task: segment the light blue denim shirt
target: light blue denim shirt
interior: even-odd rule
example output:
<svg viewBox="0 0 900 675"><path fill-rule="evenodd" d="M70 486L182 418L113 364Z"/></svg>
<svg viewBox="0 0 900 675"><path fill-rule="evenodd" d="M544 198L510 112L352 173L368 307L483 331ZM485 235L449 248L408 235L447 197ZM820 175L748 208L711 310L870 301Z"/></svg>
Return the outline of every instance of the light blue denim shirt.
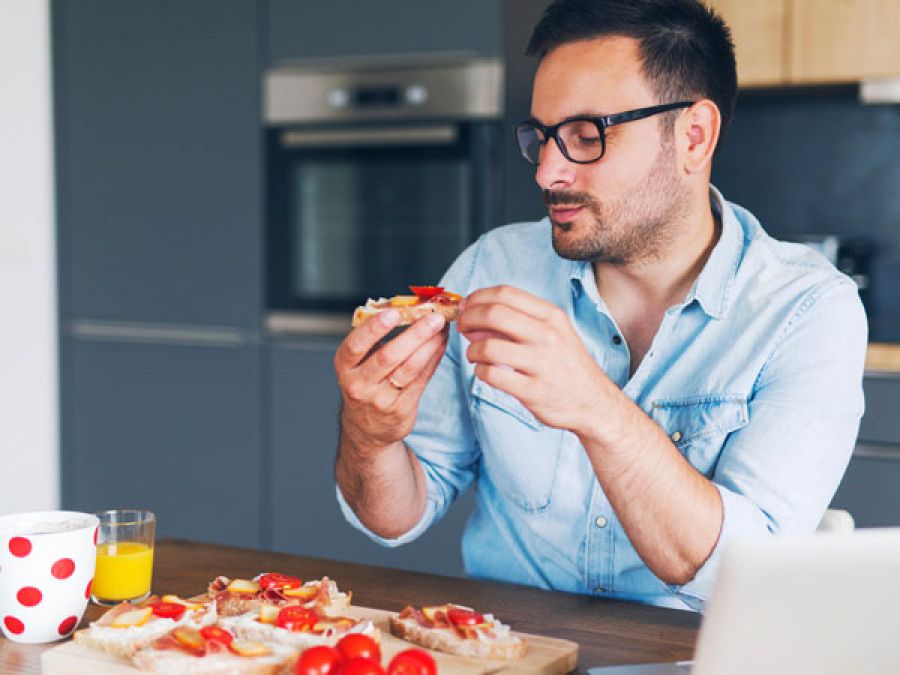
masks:
<svg viewBox="0 0 900 675"><path fill-rule="evenodd" d="M452 328L447 352L421 400L415 431L405 440L421 461L428 481L426 510L418 524L400 538L385 540L366 530L338 492L338 499L349 522L383 545L396 546L413 540L445 513L454 499L475 481L477 505L463 535L463 558L469 575L565 591L631 599L664 606L701 609L710 592L724 543L735 537L813 532L836 489L850 458L863 409L862 377L867 339L865 315L854 283L808 247L771 239L750 212L727 202L712 188L711 201L722 222L722 234L685 301L668 309L650 348L636 372L629 377L630 351L598 291L590 263L564 260L553 252L549 220L505 226L485 234L459 257L440 284L462 294L503 283L521 288L564 309L596 362L626 395L661 427L696 470L715 482L724 506L723 529L715 549L691 581L681 586L666 585L640 560L596 479L582 444L573 433L542 425L517 399L478 380L465 356L468 341Z"/></svg>

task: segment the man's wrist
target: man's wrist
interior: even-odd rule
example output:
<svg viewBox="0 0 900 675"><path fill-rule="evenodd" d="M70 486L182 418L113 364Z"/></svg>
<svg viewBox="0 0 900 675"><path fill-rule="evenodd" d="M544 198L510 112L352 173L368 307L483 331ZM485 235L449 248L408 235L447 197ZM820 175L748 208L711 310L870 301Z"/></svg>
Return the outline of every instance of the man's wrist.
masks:
<svg viewBox="0 0 900 675"><path fill-rule="evenodd" d="M611 381L601 381L597 394L588 402L580 416L575 428L571 429L585 446L620 448L628 426L626 422L630 416L628 408L634 405Z"/></svg>

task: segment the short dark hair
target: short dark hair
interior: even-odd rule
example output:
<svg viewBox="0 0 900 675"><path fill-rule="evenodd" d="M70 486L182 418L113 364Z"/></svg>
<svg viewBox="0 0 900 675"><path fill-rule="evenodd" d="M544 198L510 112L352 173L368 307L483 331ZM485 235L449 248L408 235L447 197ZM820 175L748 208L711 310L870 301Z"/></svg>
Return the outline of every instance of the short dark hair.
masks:
<svg viewBox="0 0 900 675"><path fill-rule="evenodd" d="M660 103L707 98L713 101L720 110L723 132L732 119L737 91L736 63L730 30L719 15L698 0L554 0L544 12L533 32L525 55L542 57L561 44L609 36L626 36L639 41L644 73Z"/></svg>

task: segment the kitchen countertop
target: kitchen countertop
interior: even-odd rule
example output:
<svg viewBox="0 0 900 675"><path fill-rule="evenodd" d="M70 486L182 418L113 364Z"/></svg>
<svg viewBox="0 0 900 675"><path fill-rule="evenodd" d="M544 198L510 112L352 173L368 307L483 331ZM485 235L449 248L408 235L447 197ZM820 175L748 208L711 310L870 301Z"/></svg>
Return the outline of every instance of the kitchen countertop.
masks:
<svg viewBox="0 0 900 675"><path fill-rule="evenodd" d="M895 373L900 374L900 344L894 343L869 343L865 365L866 372L883 373Z"/></svg>
<svg viewBox="0 0 900 675"><path fill-rule="evenodd" d="M578 672L584 672L591 666L646 662L664 662L691 659L701 616L696 613L500 583L463 579L269 552L179 540L162 540L156 545L153 590L158 593L175 593L185 597L203 592L210 580L221 574L233 577L249 578L263 571L277 571L311 579L327 575L336 580L341 588L353 590L353 605L399 611L407 604L419 605L454 602L493 612L517 631L561 638L577 642L580 648ZM63 642L27 646L0 638L0 673L38 675L41 671L41 653ZM90 604L81 625L98 618L105 608Z"/></svg>

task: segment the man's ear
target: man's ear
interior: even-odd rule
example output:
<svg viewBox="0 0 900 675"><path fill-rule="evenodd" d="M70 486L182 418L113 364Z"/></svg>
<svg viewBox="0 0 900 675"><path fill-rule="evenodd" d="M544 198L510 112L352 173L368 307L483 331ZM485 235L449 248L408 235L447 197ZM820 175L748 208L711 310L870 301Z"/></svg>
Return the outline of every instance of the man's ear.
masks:
<svg viewBox="0 0 900 675"><path fill-rule="evenodd" d="M714 152L719 138L721 126L721 116L717 106L710 99L703 99L694 104L679 117L676 123L675 131L682 157L682 164L685 174L692 174L709 170Z"/></svg>

